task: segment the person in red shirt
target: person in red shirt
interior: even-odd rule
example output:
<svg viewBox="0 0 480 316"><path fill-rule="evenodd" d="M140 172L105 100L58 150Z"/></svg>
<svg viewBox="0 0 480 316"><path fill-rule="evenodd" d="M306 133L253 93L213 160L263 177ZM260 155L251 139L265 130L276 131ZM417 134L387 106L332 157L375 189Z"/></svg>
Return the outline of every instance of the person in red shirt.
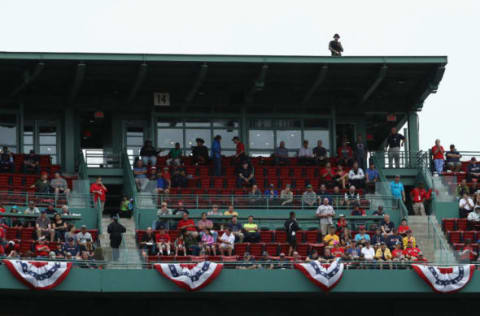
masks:
<svg viewBox="0 0 480 316"><path fill-rule="evenodd" d="M164 255L165 250L167 255L170 255L171 244L171 240L170 235L166 232L164 228L161 228L159 232L155 237L157 246L159 251L159 255Z"/></svg>
<svg viewBox="0 0 480 316"><path fill-rule="evenodd" d="M392 251L392 255L393 261L405 261L405 254L401 243L399 241L395 246L394 250Z"/></svg>
<svg viewBox="0 0 480 316"><path fill-rule="evenodd" d="M233 155L233 159L232 163L238 166L240 166L246 159L245 147L238 136L235 136L232 140L236 145L236 152L234 156Z"/></svg>
<svg viewBox="0 0 480 316"><path fill-rule="evenodd" d="M333 244L333 248L331 249L331 253L334 257L338 258L342 258L344 255L344 251L345 251L343 247L340 247L340 243L336 241L334 241Z"/></svg>
<svg viewBox="0 0 480 316"><path fill-rule="evenodd" d="M333 181L333 177L334 177L336 172L335 171L331 166L331 164L332 163L328 162L325 167L321 170L320 174L322 182L323 183L327 186L328 189L332 189L335 185L335 181Z"/></svg>
<svg viewBox="0 0 480 316"><path fill-rule="evenodd" d="M418 257L419 253L421 252L419 248L413 246L413 245L412 241L409 241L407 247L404 251L404 255L407 259L411 261Z"/></svg>
<svg viewBox="0 0 480 316"><path fill-rule="evenodd" d="M427 263L428 261L423 255L423 254L421 251L419 252L417 257L412 260L415 262L420 262Z"/></svg>
<svg viewBox="0 0 480 316"><path fill-rule="evenodd" d="M435 145L431 148L434 164L434 166L437 173L440 174L443 172L444 164L445 160L444 159L445 152L444 148L440 144L440 140L436 138Z"/></svg>
<svg viewBox="0 0 480 316"><path fill-rule="evenodd" d="M338 159L338 164L343 166L346 167L351 167L353 163L353 151L351 147L349 146L347 141L344 141L337 151Z"/></svg>
<svg viewBox="0 0 480 316"><path fill-rule="evenodd" d="M407 223L407 221L404 217L404 219L402 219L401 223L398 228L398 233L403 236L405 236L407 233L407 231L410 231L410 228Z"/></svg>
<svg viewBox="0 0 480 316"><path fill-rule="evenodd" d="M348 227L348 223L346 219L344 214L340 214L337 223L337 232L340 234L342 234L345 228Z"/></svg>
<svg viewBox="0 0 480 316"><path fill-rule="evenodd" d="M412 207L415 214L416 215L420 215L424 216L426 215L424 202L431 199L431 196L432 190L427 191L424 189L424 185L420 182L417 187L416 187L412 190L410 194L412 201Z"/></svg>
<svg viewBox="0 0 480 316"><path fill-rule="evenodd" d="M107 188L103 185L101 176L100 178L99 176L96 181L96 182L92 183L90 189L90 193L94 193L94 201L97 207L99 206L100 208L100 212L104 213L103 212L104 207L106 198L106 192L108 192Z"/></svg>
<svg viewBox="0 0 480 316"><path fill-rule="evenodd" d="M177 229L180 230L184 230L189 234L196 238L198 237L198 233L195 226L194 220L190 219L187 213L183 213L182 220L179 221L177 225Z"/></svg>
<svg viewBox="0 0 480 316"><path fill-rule="evenodd" d="M46 245L45 241L45 237L41 236L43 237L40 237L36 245L35 246L35 255L38 257L43 257L47 258L48 257L50 252L50 248Z"/></svg>
<svg viewBox="0 0 480 316"><path fill-rule="evenodd" d="M460 258L462 262L468 262L475 261L478 255L478 254L473 247L470 239L466 239L465 242L464 248L463 249L460 253Z"/></svg>

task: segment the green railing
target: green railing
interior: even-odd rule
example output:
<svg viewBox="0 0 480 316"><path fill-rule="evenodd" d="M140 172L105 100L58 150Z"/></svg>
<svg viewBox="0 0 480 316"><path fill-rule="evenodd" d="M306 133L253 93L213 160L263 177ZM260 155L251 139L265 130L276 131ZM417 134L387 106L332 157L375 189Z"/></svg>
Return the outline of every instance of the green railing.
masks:
<svg viewBox="0 0 480 316"><path fill-rule="evenodd" d="M89 193L78 193L72 192L69 194L60 194L57 199L54 193L50 193L42 194L44 193L26 192L0 191L0 200L3 205L15 205L21 207L27 207L30 201L33 201L37 207L46 207L51 204L56 208L60 208L64 205L70 205L69 200L72 199L80 199L86 202L83 207L93 207L93 201Z"/></svg>
<svg viewBox="0 0 480 316"><path fill-rule="evenodd" d="M434 253L434 258L430 258L437 263L442 264L453 264L457 263L454 250L451 247L446 239L444 234L439 227L436 221L432 216L428 216L428 222L427 231L428 241L433 245Z"/></svg>
<svg viewBox="0 0 480 316"><path fill-rule="evenodd" d="M418 152L414 152L402 151L398 152L398 157L399 165L395 167L395 160L392 154L387 151L376 151L369 153L370 157L374 159L376 163L377 168L386 168L390 169L397 168L401 168L414 169L418 167L418 165L423 163L422 161L424 157L424 152L420 151Z"/></svg>
<svg viewBox="0 0 480 316"><path fill-rule="evenodd" d="M123 172L123 194L129 198L134 199L134 217L137 224L137 219L138 213L137 211L139 203L138 202L137 189L129 158L126 150L122 150L121 159L122 164L121 164Z"/></svg>

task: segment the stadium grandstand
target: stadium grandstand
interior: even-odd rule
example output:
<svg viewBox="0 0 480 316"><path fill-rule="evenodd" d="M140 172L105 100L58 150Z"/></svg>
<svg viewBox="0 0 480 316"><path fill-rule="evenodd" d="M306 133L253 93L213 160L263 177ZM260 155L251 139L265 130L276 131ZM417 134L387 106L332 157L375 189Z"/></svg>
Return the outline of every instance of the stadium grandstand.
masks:
<svg viewBox="0 0 480 316"><path fill-rule="evenodd" d="M100 311L121 311L137 298L148 302L137 310L151 313L165 304L155 305L155 299L169 297L179 314L197 308L215 313L231 309L236 297L244 297L253 303L260 299L252 294L263 293L259 312L279 314L284 310L310 311L316 307L310 298L337 300L348 294L359 294L352 301L359 304L365 295L386 294L377 308L388 309L398 293L424 298L397 305L396 314L433 309L452 311L447 302L430 301L435 292L417 274L416 265L448 275L440 266L464 267L477 261L480 236L480 216L477 153L442 147L438 140L428 152L419 150L419 114L428 95L437 92L448 62L445 56L353 57L106 54L82 53L0 53L0 220L1 290L19 293L13 302L24 302L21 295L42 287L58 294L77 292ZM462 269L470 282L461 293L479 293L480 280ZM95 294L106 294L104 307L96 301ZM216 294L222 293L225 299L210 307ZM64 297L61 306L76 304L72 297ZM114 301L115 294L128 294L123 302ZM206 294L200 297L185 291L185 287ZM241 306L233 314L252 312ZM307 274L313 269L324 281ZM352 314L358 306L343 307ZM5 303L7 310L16 308L13 303ZM33 296L34 302L42 300L42 296Z"/></svg>

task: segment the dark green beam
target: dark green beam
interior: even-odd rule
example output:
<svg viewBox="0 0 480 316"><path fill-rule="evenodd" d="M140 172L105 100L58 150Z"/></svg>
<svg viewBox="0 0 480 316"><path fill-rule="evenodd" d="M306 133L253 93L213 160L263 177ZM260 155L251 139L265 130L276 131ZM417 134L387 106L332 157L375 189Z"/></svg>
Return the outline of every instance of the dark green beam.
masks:
<svg viewBox="0 0 480 316"><path fill-rule="evenodd" d="M362 104L366 102L371 95L381 83L384 79L386 75L388 68L386 65L383 65L380 69L376 79L365 93L362 98L360 102L360 104Z"/></svg>
<svg viewBox="0 0 480 316"><path fill-rule="evenodd" d="M31 74L27 69L24 73L24 79L22 83L16 88L14 89L10 95L10 97L13 97L17 95L22 91L38 77L44 68L45 64L46 63L40 62L38 62L35 67L35 68Z"/></svg>
<svg viewBox="0 0 480 316"><path fill-rule="evenodd" d="M202 64L194 83L192 87L188 93L185 99L186 103L191 103L195 97L198 90L200 88L204 81L206 77L208 69L208 65L205 63L203 64Z"/></svg>
<svg viewBox="0 0 480 316"><path fill-rule="evenodd" d="M443 77L445 71L445 67L446 66L442 65L437 68L437 69L435 73L432 78L428 81L427 87L420 96L418 101L416 103L414 110L420 111L423 107L423 104L427 97L432 93L436 93L438 89L439 84Z"/></svg>
<svg viewBox="0 0 480 316"><path fill-rule="evenodd" d="M140 65L138 70L136 79L129 93L127 100L127 104L131 104L131 103L134 99L144 80L146 76L148 68L148 65L145 63L140 64Z"/></svg>
<svg viewBox="0 0 480 316"><path fill-rule="evenodd" d="M302 102L303 105L307 104L308 102L316 91L322 84L325 80L327 73L328 69L328 65L323 65L320 70L316 79L310 88L305 95Z"/></svg>
<svg viewBox="0 0 480 316"><path fill-rule="evenodd" d="M248 91L245 96L245 101L246 103L250 103L253 101L253 97L256 92L261 91L264 89L265 85L265 81L267 73L269 66L265 64L263 65L262 65L261 69L256 79Z"/></svg>
<svg viewBox="0 0 480 316"><path fill-rule="evenodd" d="M69 91L68 99L68 103L69 105L73 104L78 93L82 85L85 76L86 68L86 64L84 63L79 63L76 69L74 81Z"/></svg>

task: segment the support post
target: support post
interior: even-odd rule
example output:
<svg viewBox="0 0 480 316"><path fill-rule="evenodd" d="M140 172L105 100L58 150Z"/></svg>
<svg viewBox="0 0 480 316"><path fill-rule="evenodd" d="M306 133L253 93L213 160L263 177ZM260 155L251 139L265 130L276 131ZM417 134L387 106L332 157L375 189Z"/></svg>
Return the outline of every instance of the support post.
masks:
<svg viewBox="0 0 480 316"><path fill-rule="evenodd" d="M419 150L419 125L418 116L417 112L409 112L408 115L408 135L407 142L408 148L410 153L413 154L417 153Z"/></svg>
<svg viewBox="0 0 480 316"><path fill-rule="evenodd" d="M75 163L76 157L78 153L75 148L75 135L74 130L75 120L74 109L70 106L66 106L64 113L64 121L63 142L62 146L64 154L64 158L63 162L64 168L66 173L74 173L75 169Z"/></svg>

